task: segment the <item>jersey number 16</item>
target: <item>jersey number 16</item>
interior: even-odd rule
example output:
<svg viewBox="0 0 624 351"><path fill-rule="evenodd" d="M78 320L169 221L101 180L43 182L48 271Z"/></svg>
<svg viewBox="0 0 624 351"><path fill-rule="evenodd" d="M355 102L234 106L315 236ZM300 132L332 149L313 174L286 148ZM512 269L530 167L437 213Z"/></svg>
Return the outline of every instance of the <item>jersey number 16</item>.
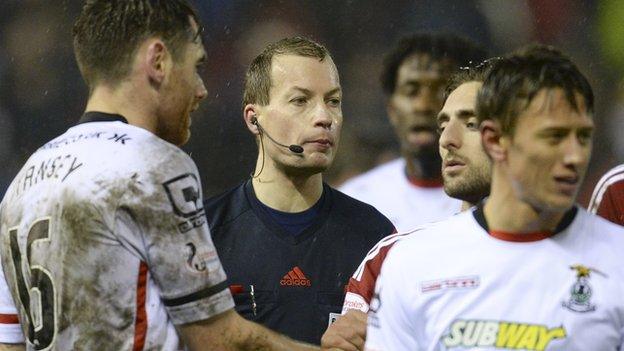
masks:
<svg viewBox="0 0 624 351"><path fill-rule="evenodd" d="M50 218L44 218L36 221L31 227L27 235L26 255L27 263L23 266L23 256L18 243L18 232L16 228L9 230L11 254L15 270L16 283L20 302L25 312L27 321L22 320L22 323L27 323L27 337L36 350L44 350L52 344L56 333L55 308L55 287L50 272L41 266L31 264L31 246L38 241L49 241L50 227Z"/></svg>

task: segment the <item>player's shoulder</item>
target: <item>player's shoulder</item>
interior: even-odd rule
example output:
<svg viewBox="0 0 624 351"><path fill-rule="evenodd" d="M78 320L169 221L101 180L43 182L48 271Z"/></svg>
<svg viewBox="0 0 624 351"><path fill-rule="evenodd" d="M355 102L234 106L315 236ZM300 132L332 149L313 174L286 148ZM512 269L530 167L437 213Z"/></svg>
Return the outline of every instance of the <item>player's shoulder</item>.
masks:
<svg viewBox="0 0 624 351"><path fill-rule="evenodd" d="M389 185L396 184L396 181L401 179L405 165L404 159L399 158L380 165L376 167L350 179L338 188L345 193L350 194L359 194L366 191L373 191L378 190L385 185Z"/></svg>
<svg viewBox="0 0 624 351"><path fill-rule="evenodd" d="M609 183L622 182L624 179L624 164L620 164L611 169L601 177L599 184L602 183Z"/></svg>
<svg viewBox="0 0 624 351"><path fill-rule="evenodd" d="M597 183L593 191L588 208L590 212L595 213L598 211L598 207L601 206L602 200L607 196L616 198L624 197L624 164L615 167L605 173Z"/></svg>
<svg viewBox="0 0 624 351"><path fill-rule="evenodd" d="M461 245L460 241L471 242L478 239L481 236L473 235L475 230L480 231L482 229L476 221L473 214L473 210L468 210L449 217L443 220L428 223L420 226L410 231L399 241L398 245L394 245L393 250L400 251L404 251L407 256L412 256L415 250L429 251L443 247L452 242L455 245Z"/></svg>
<svg viewBox="0 0 624 351"><path fill-rule="evenodd" d="M243 213L250 209L249 207L245 192L245 187L248 186L249 180L242 183L217 195L207 198L204 202L204 206L207 216L209 225L211 230L214 230L235 220Z"/></svg>
<svg viewBox="0 0 624 351"><path fill-rule="evenodd" d="M326 184L324 184L326 191L331 192L334 204L332 207L332 211L336 214L346 218L351 222L356 218L362 225L368 225L375 224L393 227L393 226L389 219L385 216L373 206L350 196L340 190L333 188Z"/></svg>
<svg viewBox="0 0 624 351"><path fill-rule="evenodd" d="M82 123L70 128L62 135L41 147L37 152L48 153L44 158L64 157L70 156L76 170L66 181L65 188L75 194L89 196L88 194L108 200L112 197L119 197L125 194L131 198L135 193L146 197L136 197L145 200L154 194L164 191L169 194L176 192L178 188L189 188L200 189L200 181L196 166L190 157L178 147L158 137L145 129L119 121L99 121Z"/></svg>
<svg viewBox="0 0 624 351"><path fill-rule="evenodd" d="M624 186L624 164L616 166L605 173L600 179L597 183L595 187L596 190L609 188L614 185L618 187Z"/></svg>
<svg viewBox="0 0 624 351"><path fill-rule="evenodd" d="M573 222L572 231L580 230L587 233L586 235L591 235L599 238L599 242L613 242L624 246L624 227L609 221L601 217L591 213L577 205L577 214L578 218Z"/></svg>
<svg viewBox="0 0 624 351"><path fill-rule="evenodd" d="M104 170L110 167L120 170L127 168L135 169L140 168L165 170L169 168L177 168L188 166L192 168L194 164L188 155L178 147L158 137L145 129L119 121L97 121L78 124L70 128L64 133L42 146L35 154L63 153L76 155L80 158L86 158L92 160L88 166L96 169L100 168Z"/></svg>

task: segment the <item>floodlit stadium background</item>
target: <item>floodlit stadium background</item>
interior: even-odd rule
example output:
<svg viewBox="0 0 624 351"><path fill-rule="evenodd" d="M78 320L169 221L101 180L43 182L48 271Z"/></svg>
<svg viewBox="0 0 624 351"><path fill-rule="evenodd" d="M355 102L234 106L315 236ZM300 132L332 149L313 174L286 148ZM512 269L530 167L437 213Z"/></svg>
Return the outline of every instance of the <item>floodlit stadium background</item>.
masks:
<svg viewBox="0 0 624 351"><path fill-rule="evenodd" d="M418 30L444 30L462 33L488 47L492 56L507 52L523 44L535 41L555 45L568 53L590 79L596 96L596 133L594 153L580 201L585 206L593 187L602 173L615 164L624 162L624 2L617 0L472 0L435 1L311 0L252 1L230 0L194 0L206 28L205 43L210 61L203 77L210 95L194 116L191 142L185 147L200 168L205 196L213 195L237 184L252 172L256 153L255 143L243 124L241 109L242 83L244 72L251 59L268 43L286 36L305 35L326 45L332 53L340 72L344 93L343 111L345 118L341 144L336 162L326 176L327 181L334 185L396 155L397 145L385 113L384 101L378 77L383 56L402 35ZM4 192L26 157L47 140L61 133L81 116L87 97L87 90L79 75L71 47L71 26L83 2L75 0L0 0L0 196Z"/></svg>

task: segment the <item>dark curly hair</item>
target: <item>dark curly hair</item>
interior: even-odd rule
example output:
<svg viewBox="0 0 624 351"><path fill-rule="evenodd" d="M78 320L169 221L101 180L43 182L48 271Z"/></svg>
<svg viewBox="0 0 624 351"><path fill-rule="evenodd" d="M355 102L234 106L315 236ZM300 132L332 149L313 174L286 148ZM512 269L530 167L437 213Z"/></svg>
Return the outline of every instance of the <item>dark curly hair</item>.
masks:
<svg viewBox="0 0 624 351"><path fill-rule="evenodd" d="M441 61L445 60L455 67L463 66L467 66L475 62L480 62L486 58L487 54L485 49L470 40L451 33L428 33L424 32L414 34L410 36L402 38L391 52L385 57L381 77L381 82L384 92L388 95L393 94L396 86L397 72L403 61L415 54L424 54L428 55L435 61Z"/></svg>

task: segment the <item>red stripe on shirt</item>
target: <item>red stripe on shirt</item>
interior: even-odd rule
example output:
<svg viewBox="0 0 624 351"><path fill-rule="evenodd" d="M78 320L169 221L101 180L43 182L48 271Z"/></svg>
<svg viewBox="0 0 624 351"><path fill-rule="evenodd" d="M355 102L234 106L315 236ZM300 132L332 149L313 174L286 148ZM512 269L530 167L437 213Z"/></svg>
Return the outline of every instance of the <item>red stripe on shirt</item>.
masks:
<svg viewBox="0 0 624 351"><path fill-rule="evenodd" d="M0 314L0 324L19 324L18 316L15 314Z"/></svg>
<svg viewBox="0 0 624 351"><path fill-rule="evenodd" d="M503 232L505 231L490 230L489 233L491 236L501 240L513 242L530 242L542 240L550 237L554 234L551 232L539 232L521 233Z"/></svg>
<svg viewBox="0 0 624 351"><path fill-rule="evenodd" d="M443 183L441 179L421 179L414 177L408 177L408 181L413 185L420 188L439 188L443 186Z"/></svg>
<svg viewBox="0 0 624 351"><path fill-rule="evenodd" d="M146 297L147 278L148 268L145 262L140 263L137 285L136 315L135 320L135 330L133 351L138 351L143 350L145 344L147 329Z"/></svg>

